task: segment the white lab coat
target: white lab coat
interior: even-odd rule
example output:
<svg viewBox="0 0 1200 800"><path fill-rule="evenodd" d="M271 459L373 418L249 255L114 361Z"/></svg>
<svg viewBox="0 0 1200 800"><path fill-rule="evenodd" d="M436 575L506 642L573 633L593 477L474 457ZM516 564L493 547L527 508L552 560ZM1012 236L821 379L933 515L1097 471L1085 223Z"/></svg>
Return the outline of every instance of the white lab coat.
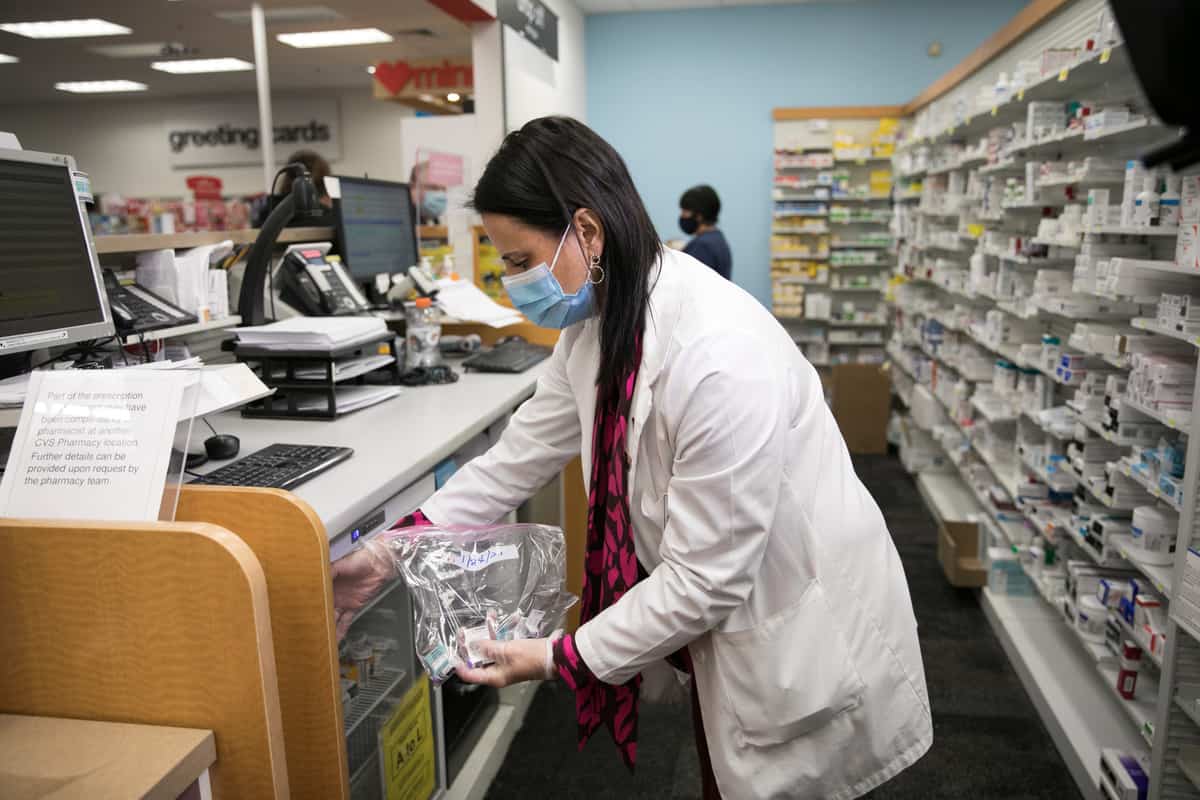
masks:
<svg viewBox="0 0 1200 800"><path fill-rule="evenodd" d="M630 422L631 501L637 556L650 575L576 633L580 656L600 679L620 684L686 644L692 653L705 732L716 779L725 798L854 798L884 782L925 754L932 741L932 725L914 615L900 560L876 503L858 479L816 373L781 326L755 299L686 254L665 249L653 286ZM565 330L533 397L516 412L498 444L456 474L422 509L436 523L474 524L493 523L553 478L575 454L580 454L588 477L599 345L597 319Z"/></svg>

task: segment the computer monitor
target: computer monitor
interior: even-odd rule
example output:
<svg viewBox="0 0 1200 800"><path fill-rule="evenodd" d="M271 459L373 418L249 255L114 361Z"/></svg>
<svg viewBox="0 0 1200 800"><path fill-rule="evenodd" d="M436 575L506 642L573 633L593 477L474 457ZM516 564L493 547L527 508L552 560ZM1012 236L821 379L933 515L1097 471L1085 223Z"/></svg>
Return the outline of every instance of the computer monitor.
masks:
<svg viewBox="0 0 1200 800"><path fill-rule="evenodd" d="M115 332L88 220L72 175L76 164L71 156L5 149L0 151L0 356L106 337Z"/></svg>
<svg viewBox="0 0 1200 800"><path fill-rule="evenodd" d="M339 177L341 197L337 202L337 232L340 253L352 275L362 281L368 281L380 274L404 273L419 262L416 225L408 184L360 178Z"/></svg>

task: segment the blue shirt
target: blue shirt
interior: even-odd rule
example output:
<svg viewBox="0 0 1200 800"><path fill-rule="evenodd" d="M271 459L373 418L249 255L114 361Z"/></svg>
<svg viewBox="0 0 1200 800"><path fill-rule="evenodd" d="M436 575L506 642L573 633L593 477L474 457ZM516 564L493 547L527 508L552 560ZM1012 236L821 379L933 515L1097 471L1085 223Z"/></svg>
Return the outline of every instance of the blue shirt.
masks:
<svg viewBox="0 0 1200 800"><path fill-rule="evenodd" d="M732 257L730 248L722 232L718 229L713 229L694 236L685 247L683 252L694 257L711 268L726 279L731 279L732 263Z"/></svg>

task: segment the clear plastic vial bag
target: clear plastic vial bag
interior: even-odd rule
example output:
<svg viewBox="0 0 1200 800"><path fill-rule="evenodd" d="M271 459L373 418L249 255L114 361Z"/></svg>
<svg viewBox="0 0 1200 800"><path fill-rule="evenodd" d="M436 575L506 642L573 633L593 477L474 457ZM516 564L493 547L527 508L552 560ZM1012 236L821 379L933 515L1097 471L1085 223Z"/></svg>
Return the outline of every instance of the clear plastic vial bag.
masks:
<svg viewBox="0 0 1200 800"><path fill-rule="evenodd" d="M561 528L534 524L514 524L467 530L425 525L389 532L364 545L373 550L385 549L409 588L414 601L414 635L417 654L433 682L445 681L460 664L476 668L488 664L477 648L481 641L545 637L560 626L564 614L578 599L565 590L565 542Z"/></svg>

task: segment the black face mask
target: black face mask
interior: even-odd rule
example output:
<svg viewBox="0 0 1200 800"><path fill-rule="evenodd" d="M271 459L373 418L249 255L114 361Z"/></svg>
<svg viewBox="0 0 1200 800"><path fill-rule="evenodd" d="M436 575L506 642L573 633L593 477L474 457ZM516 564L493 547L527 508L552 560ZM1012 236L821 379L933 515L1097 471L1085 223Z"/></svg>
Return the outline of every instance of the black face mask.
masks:
<svg viewBox="0 0 1200 800"><path fill-rule="evenodd" d="M685 217L681 216L679 219L679 226L686 235L693 235L698 229L700 222L695 216L689 217Z"/></svg>

